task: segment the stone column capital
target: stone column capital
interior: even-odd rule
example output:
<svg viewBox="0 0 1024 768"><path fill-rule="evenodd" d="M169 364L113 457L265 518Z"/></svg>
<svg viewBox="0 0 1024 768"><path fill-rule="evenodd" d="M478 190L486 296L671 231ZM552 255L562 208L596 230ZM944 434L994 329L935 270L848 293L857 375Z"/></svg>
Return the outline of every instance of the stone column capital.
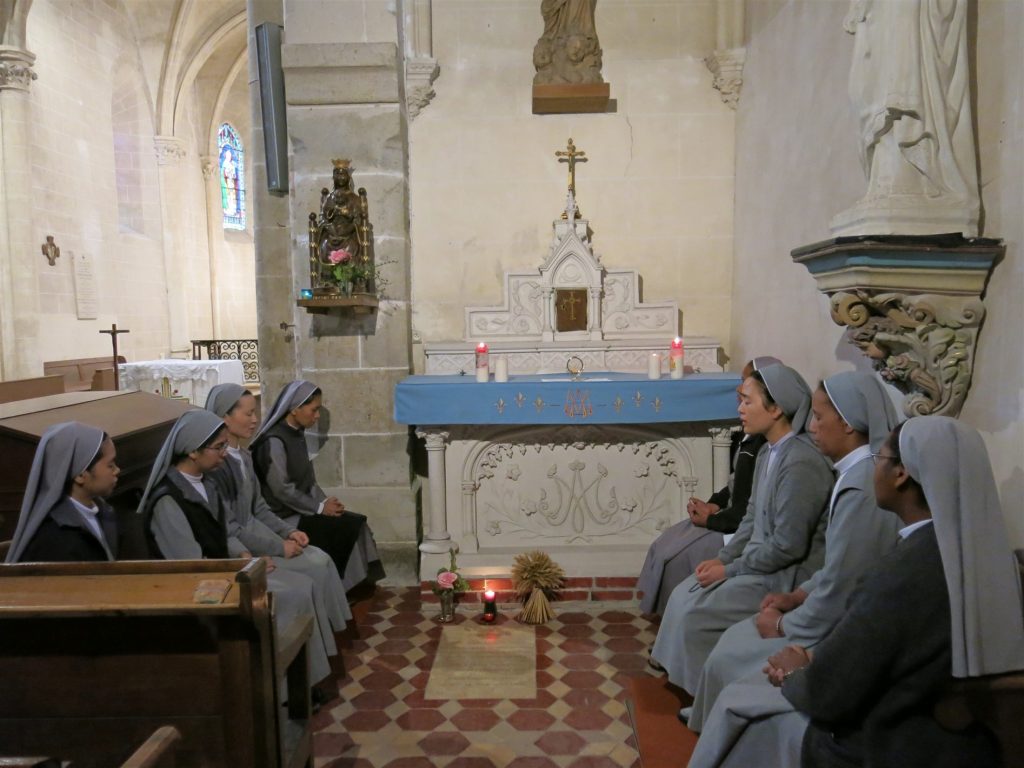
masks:
<svg viewBox="0 0 1024 768"><path fill-rule="evenodd" d="M217 160L215 157L208 155L204 155L200 157L201 168L204 180L209 180L213 175L217 167Z"/></svg>
<svg viewBox="0 0 1024 768"><path fill-rule="evenodd" d="M183 140L173 136L154 136L154 147L156 152L158 164L162 166L175 165L184 159L187 155L187 151L185 143Z"/></svg>
<svg viewBox="0 0 1024 768"><path fill-rule="evenodd" d="M32 69L36 56L28 51L12 46L0 46L0 90L17 90L27 92L33 80L37 79L37 75Z"/></svg>

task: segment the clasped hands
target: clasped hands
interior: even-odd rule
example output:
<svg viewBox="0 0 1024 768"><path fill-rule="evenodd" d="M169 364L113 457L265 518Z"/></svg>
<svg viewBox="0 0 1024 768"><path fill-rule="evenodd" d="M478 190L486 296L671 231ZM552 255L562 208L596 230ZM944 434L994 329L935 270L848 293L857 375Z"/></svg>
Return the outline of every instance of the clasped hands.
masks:
<svg viewBox="0 0 1024 768"><path fill-rule="evenodd" d="M789 593L770 593L762 600L759 612L755 618L755 624L761 638L773 638L786 636L780 623L784 614L800 606L807 597L807 593L799 589Z"/></svg>
<svg viewBox="0 0 1024 768"><path fill-rule="evenodd" d="M702 561L697 565L694 574L701 587L707 587L716 582L726 579L725 566L720 560L716 559Z"/></svg>
<svg viewBox="0 0 1024 768"><path fill-rule="evenodd" d="M301 555L304 549L309 543L309 539L307 534L298 530L293 530L283 542L284 548L284 557L289 558Z"/></svg>
<svg viewBox="0 0 1024 768"><path fill-rule="evenodd" d="M344 504L335 497L331 496L325 500L323 505L322 514L326 516L339 516L343 513L345 508Z"/></svg>
<svg viewBox="0 0 1024 768"><path fill-rule="evenodd" d="M774 686L781 687L785 679L794 672L809 665L812 660L812 653L804 647L790 644L777 653L769 657L763 671L767 676L770 683Z"/></svg>
<svg viewBox="0 0 1024 768"><path fill-rule="evenodd" d="M687 507L687 512L693 525L700 527L707 527L707 521L710 516L718 512L721 508L716 504L708 503L695 497L691 497L688 502Z"/></svg>

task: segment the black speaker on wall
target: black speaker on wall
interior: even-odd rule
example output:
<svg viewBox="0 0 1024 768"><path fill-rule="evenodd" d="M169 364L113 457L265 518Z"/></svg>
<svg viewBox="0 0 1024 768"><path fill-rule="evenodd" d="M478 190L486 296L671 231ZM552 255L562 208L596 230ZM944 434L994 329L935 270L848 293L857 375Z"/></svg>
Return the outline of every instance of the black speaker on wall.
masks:
<svg viewBox="0 0 1024 768"><path fill-rule="evenodd" d="M268 191L273 194L284 195L288 193L288 161L284 79L281 63L281 26L268 22L258 25L255 29L259 83Z"/></svg>

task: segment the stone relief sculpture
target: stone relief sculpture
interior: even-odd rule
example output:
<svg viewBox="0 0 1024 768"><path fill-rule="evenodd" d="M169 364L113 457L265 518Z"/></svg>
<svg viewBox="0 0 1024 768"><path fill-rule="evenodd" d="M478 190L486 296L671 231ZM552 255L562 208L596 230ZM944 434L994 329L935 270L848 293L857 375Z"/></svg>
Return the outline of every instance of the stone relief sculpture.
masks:
<svg viewBox="0 0 1024 768"><path fill-rule="evenodd" d="M542 0L541 11L544 21L544 30L534 49L533 59L536 70L534 84L587 83L601 83L602 51L600 47L594 21L596 0Z"/></svg>
<svg viewBox="0 0 1024 768"><path fill-rule="evenodd" d="M848 90L858 119L860 158L869 183L866 195L853 207L832 221L833 234L930 234L957 232L976 237L980 207L970 97L967 45L967 0L852 0L843 28L856 37Z"/></svg>

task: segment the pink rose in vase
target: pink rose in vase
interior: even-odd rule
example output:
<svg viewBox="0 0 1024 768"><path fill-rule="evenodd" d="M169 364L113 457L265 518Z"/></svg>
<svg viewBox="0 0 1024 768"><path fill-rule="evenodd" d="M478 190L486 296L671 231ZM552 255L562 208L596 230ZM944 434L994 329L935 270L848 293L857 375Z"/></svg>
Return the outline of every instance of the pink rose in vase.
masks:
<svg viewBox="0 0 1024 768"><path fill-rule="evenodd" d="M351 255L346 249L339 249L330 252L328 258L332 264L344 264L351 261Z"/></svg>
<svg viewBox="0 0 1024 768"><path fill-rule="evenodd" d="M458 574L448 571L439 573L436 580L439 588L444 589L452 589L458 580Z"/></svg>

